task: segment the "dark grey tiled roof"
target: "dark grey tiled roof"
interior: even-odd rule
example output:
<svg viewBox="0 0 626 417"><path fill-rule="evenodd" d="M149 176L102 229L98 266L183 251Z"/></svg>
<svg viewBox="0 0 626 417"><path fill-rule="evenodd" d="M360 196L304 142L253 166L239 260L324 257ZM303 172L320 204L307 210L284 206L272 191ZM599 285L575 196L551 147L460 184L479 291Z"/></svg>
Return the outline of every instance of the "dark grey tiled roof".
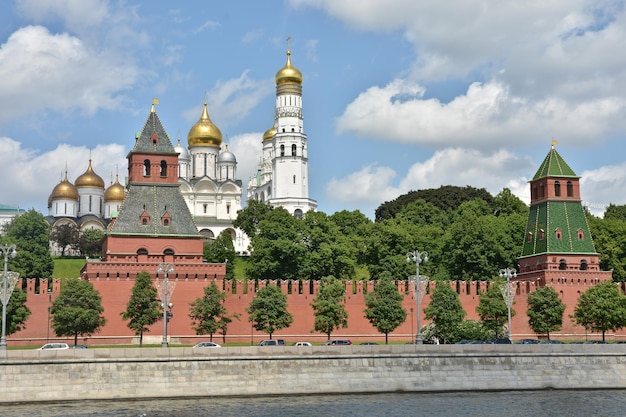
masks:
<svg viewBox="0 0 626 417"><path fill-rule="evenodd" d="M111 229L109 234L156 235L199 236L196 226L177 184L148 184L134 183L129 186L128 193L120 209L117 219ZM145 211L150 217L149 225L142 225L141 216ZM166 212L172 217L169 226L163 226L163 216Z"/></svg>
<svg viewBox="0 0 626 417"><path fill-rule="evenodd" d="M161 153L165 154L172 153L177 153L172 145L168 135L164 129L156 112L150 112L148 117L139 137L136 142L132 152L147 153Z"/></svg>

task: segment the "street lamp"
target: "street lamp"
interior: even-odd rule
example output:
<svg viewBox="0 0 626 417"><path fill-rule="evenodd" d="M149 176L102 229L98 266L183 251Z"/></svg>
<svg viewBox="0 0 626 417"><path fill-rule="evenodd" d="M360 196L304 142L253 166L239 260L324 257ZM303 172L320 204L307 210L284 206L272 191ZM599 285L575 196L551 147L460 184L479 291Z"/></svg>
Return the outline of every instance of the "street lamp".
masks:
<svg viewBox="0 0 626 417"><path fill-rule="evenodd" d="M510 268L500 269L499 277L506 278L506 284L501 284L500 288L502 295L506 303L508 311L508 339L512 342L511 316L511 306L513 301L514 295L511 288L510 281L511 278L516 278L517 276L515 269Z"/></svg>
<svg viewBox="0 0 626 417"><path fill-rule="evenodd" d="M16 245L1 245L0 250L4 256L4 272L3 276L2 299L2 331L0 341L0 350L4 351L7 349L6 336L6 314L7 306L9 298L8 289L8 259L9 253L12 258L15 258L17 254L16 249ZM11 284L11 292L15 284L14 281L12 286ZM15 277L15 281L17 281L17 277L19 277L19 273Z"/></svg>
<svg viewBox="0 0 626 417"><path fill-rule="evenodd" d="M163 286L162 304L163 308L163 332L162 347L166 348L168 347L167 334L168 308L168 291L167 284L168 274L174 272L174 265L171 263L160 263L157 270L157 274L164 273Z"/></svg>
<svg viewBox="0 0 626 417"><path fill-rule="evenodd" d="M407 253L406 258L407 263L415 262L416 266L416 273L414 281L414 288L417 307L417 333L415 341L416 344L422 344L423 342L421 332L421 299L424 294L429 278L425 276L420 276L419 271L419 265L423 262L428 262L428 252L416 250L415 251ZM413 277L408 278L412 281Z"/></svg>

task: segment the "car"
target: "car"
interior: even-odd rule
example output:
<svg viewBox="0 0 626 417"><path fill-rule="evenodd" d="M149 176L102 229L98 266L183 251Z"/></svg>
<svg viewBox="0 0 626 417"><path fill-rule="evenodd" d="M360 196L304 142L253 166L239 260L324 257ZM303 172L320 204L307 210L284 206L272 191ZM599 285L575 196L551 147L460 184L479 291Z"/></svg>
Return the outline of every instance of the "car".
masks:
<svg viewBox="0 0 626 417"><path fill-rule="evenodd" d="M294 342L294 346L301 347L310 347L313 345L309 342L296 342L295 344Z"/></svg>
<svg viewBox="0 0 626 417"><path fill-rule="evenodd" d="M516 342L516 344L538 344L541 342L537 339L521 339Z"/></svg>
<svg viewBox="0 0 626 417"><path fill-rule="evenodd" d="M494 338L496 339L491 339L486 342L486 343L491 344L510 344L512 343L510 339L506 338Z"/></svg>
<svg viewBox="0 0 626 417"><path fill-rule="evenodd" d="M539 343L541 344L564 344L564 342L559 340L544 340Z"/></svg>
<svg viewBox="0 0 626 417"><path fill-rule="evenodd" d="M192 347L195 348L219 348L222 346L217 343L213 342L201 342Z"/></svg>
<svg viewBox="0 0 626 417"><path fill-rule="evenodd" d="M71 344L70 349L87 349L87 346L85 345L72 345Z"/></svg>
<svg viewBox="0 0 626 417"><path fill-rule="evenodd" d="M602 340L591 340L584 342L584 344L607 344L607 342Z"/></svg>
<svg viewBox="0 0 626 417"><path fill-rule="evenodd" d="M350 340L344 339L336 339L332 340L329 340L323 343L323 345L352 345L352 343Z"/></svg>
<svg viewBox="0 0 626 417"><path fill-rule="evenodd" d="M285 341L282 339L270 339L268 340L263 340L256 345L258 346L285 346Z"/></svg>
<svg viewBox="0 0 626 417"><path fill-rule="evenodd" d="M66 343L49 343L45 344L37 350L61 350L70 349L69 345Z"/></svg>

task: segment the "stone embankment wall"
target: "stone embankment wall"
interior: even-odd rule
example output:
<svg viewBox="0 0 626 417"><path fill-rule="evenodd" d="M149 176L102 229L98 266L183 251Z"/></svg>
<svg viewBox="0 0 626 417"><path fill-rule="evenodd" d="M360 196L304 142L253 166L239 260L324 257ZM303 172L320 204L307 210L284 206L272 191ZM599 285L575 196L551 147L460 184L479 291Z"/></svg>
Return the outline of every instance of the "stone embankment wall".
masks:
<svg viewBox="0 0 626 417"><path fill-rule="evenodd" d="M417 392L546 389L626 389L626 345L411 345L283 347L252 347L205 349L175 348L61 350L56 351L10 350L0 360L0 402L22 402L224 396L288 395L303 394L389 392Z"/></svg>

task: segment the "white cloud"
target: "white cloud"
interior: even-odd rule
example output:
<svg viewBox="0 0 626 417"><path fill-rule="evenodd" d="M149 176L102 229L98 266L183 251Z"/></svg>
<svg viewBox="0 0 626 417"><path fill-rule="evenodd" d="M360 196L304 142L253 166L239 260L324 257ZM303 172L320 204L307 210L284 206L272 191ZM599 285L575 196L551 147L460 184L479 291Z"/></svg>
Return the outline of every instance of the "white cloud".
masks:
<svg viewBox="0 0 626 417"><path fill-rule="evenodd" d="M436 152L428 161L415 163L402 176L397 185L392 184L397 174L393 168L369 165L342 178L332 178L325 187L326 194L330 201L350 204L361 203L377 206L383 202L395 199L399 196L413 190L437 188L443 185L469 186L484 188L494 196L506 187L528 204L527 176L536 169L536 163L507 151L485 152L460 148L449 148Z"/></svg>
<svg viewBox="0 0 626 417"><path fill-rule="evenodd" d="M242 199L242 205L245 205L245 200L247 200L247 186L250 179L255 176L259 165L259 159L262 154L262 133L247 133L232 137L229 141L229 147L232 153L236 156L237 162L237 178L241 179L243 188Z"/></svg>
<svg viewBox="0 0 626 417"><path fill-rule="evenodd" d="M621 205L626 204L626 163L615 165L610 165L590 170L585 170L581 175L581 197L586 205L591 206L592 212L596 213L605 211L601 208L610 204Z"/></svg>
<svg viewBox="0 0 626 417"><path fill-rule="evenodd" d="M213 87L207 94L206 99L211 120L216 124L223 134L227 134L226 128L235 125L248 116L253 109L257 106L262 99L272 93L273 89L273 81L267 80L256 80L249 78L247 69L237 78L225 80L218 80ZM184 112L184 118L195 123L201 114L201 107L197 106Z"/></svg>
<svg viewBox="0 0 626 417"><path fill-rule="evenodd" d="M100 25L109 15L108 1L100 0L18 0L16 3L18 11L25 17L37 23L47 23L51 21L62 21L66 27L75 32L84 32L89 28Z"/></svg>
<svg viewBox="0 0 626 417"><path fill-rule="evenodd" d="M460 95L447 104L435 99L421 99L425 91L419 84L405 80L396 79L384 87L371 87L349 104L337 122L338 133L353 132L361 136L368 136L390 141L419 144L435 148L454 146L485 148L499 147L505 140L511 147L537 140L545 140L550 137L565 138L572 143L588 143L590 137L597 137L612 133L625 126L623 114L626 109L626 99L614 97L608 97L580 103L570 102L554 97L533 101L512 94L507 86L499 82L473 83L464 95Z"/></svg>
<svg viewBox="0 0 626 417"><path fill-rule="evenodd" d="M125 158L127 151L124 146L117 144L99 145L92 149L61 144L54 149L43 153L33 150L23 148L20 143L12 139L4 137L0 139L0 177L11 179L0 183L0 193L3 203L24 208L34 208L42 213L47 214L47 197L63 177L67 168L68 178L72 183L80 175L86 171L90 156L92 160L92 166L95 172L102 177L107 187L118 171L121 183L125 182L127 162Z"/></svg>
<svg viewBox="0 0 626 417"><path fill-rule="evenodd" d="M66 34L53 35L46 28L38 26L29 26L14 32L0 50L0 104L4 110L0 114L0 123L46 108L65 111L77 109L91 115L99 108L113 109L120 106L126 100L120 93L134 84L138 77L138 70L131 64L124 64L108 53L89 50L80 39Z"/></svg>

